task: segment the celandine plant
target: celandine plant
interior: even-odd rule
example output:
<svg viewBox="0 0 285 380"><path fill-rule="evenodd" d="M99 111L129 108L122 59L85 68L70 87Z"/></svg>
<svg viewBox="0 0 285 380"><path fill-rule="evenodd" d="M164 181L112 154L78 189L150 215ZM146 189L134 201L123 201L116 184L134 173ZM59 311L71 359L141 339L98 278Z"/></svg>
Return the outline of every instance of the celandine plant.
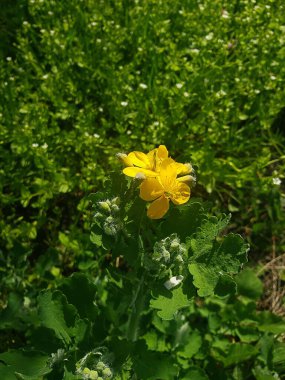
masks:
<svg viewBox="0 0 285 380"><path fill-rule="evenodd" d="M143 338L149 332L152 319L174 320L192 307L195 296L205 297L214 295L225 297L236 292L235 274L239 272L241 266L247 259L246 255L248 248L241 236L232 234L221 238L220 233L228 224L229 216L214 217L208 215L208 205L197 199L190 199L191 188L195 182L195 175L191 164L178 163L170 157L165 146L162 145L146 154L135 151L128 154L117 154L124 165L123 175L113 174L106 184L106 192L96 194L91 196L95 212L92 227L91 239L96 245L109 253L108 281L110 288L105 303L106 307L112 309L113 316L119 323L114 325L118 332L119 341L140 342L133 345L138 351L147 347L142 348ZM170 375L163 376L161 370L157 367L150 369L147 363L148 359L143 354L133 366L139 369L138 378L173 378L174 373L182 375L181 368L174 366ZM169 357L168 364L172 362Z"/></svg>
<svg viewBox="0 0 285 380"><path fill-rule="evenodd" d="M90 380L115 379L149 380L266 379L278 379L278 373L285 373L284 363L285 347L281 342L276 342L274 336L284 331L285 325L283 320L267 312L257 312L255 303L262 294L262 284L252 270L239 271L247 259L248 248L241 236L231 233L224 236L222 232L229 222L230 216L210 216L208 204L190 196L196 177L191 164L178 163L170 157L165 146L162 145L146 154L138 151L117 155L124 165L123 173L113 173L105 183L104 191L90 195L91 210L91 240L96 246L95 253L98 266L94 273L76 273L60 282L56 289L48 289L39 294L36 307L23 313L22 321L18 320L19 329L24 329L27 343L25 348L0 354L0 379ZM16 301L12 297L0 322L9 326L9 321L15 313Z"/></svg>

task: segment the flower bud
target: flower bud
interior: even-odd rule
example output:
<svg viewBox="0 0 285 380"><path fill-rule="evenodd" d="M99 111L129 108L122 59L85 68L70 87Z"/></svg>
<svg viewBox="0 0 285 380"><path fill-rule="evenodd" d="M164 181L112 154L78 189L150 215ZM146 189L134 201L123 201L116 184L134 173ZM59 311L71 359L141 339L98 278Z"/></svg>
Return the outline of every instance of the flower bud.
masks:
<svg viewBox="0 0 285 380"><path fill-rule="evenodd" d="M120 198L118 197L116 197L112 199L111 202L112 205L116 205L119 206L120 204Z"/></svg>
<svg viewBox="0 0 285 380"><path fill-rule="evenodd" d="M105 201L101 201L97 203L98 205L101 210L106 212L111 213L111 209L109 204L110 202Z"/></svg>
<svg viewBox="0 0 285 380"><path fill-rule="evenodd" d="M179 263L183 263L184 261L182 256L181 255L177 255L175 261Z"/></svg>
<svg viewBox="0 0 285 380"><path fill-rule="evenodd" d="M171 242L170 247L171 250L175 250L179 248L180 246L180 244L178 240L176 239L175 239Z"/></svg>
<svg viewBox="0 0 285 380"><path fill-rule="evenodd" d="M104 219L105 218L102 213L98 212L97 211L94 215L94 219L99 221L100 220Z"/></svg>
<svg viewBox="0 0 285 380"><path fill-rule="evenodd" d="M122 162L125 167L129 167L133 166L133 164L131 160L128 156L129 155L127 155L123 153L117 153L117 155L116 155L118 159Z"/></svg>
<svg viewBox="0 0 285 380"><path fill-rule="evenodd" d="M98 372L94 370L91 370L89 374L89 379L92 380L98 380L99 376L98 378Z"/></svg>
<svg viewBox="0 0 285 380"><path fill-rule="evenodd" d="M104 362L100 361L99 360L96 366L96 369L99 371L103 371L104 370L106 366Z"/></svg>
<svg viewBox="0 0 285 380"><path fill-rule="evenodd" d="M182 176L185 175L192 173L193 169L192 165L190 163L186 163L184 164L185 170L180 173Z"/></svg>
<svg viewBox="0 0 285 380"><path fill-rule="evenodd" d="M110 368L106 367L102 372L102 375L104 379L109 378L113 377L112 376L112 370L111 372Z"/></svg>
<svg viewBox="0 0 285 380"><path fill-rule="evenodd" d="M114 204L112 204L111 209L112 212L117 213L118 213L120 209L119 209L118 205Z"/></svg>
<svg viewBox="0 0 285 380"><path fill-rule="evenodd" d="M184 175L186 176L179 177L176 179L180 182L182 182L188 185L188 186L192 186L195 185L196 181L196 178L194 176L188 175Z"/></svg>
<svg viewBox="0 0 285 380"><path fill-rule="evenodd" d="M172 277L167 281L164 283L165 288L169 290L175 287L180 284L183 280L184 277L180 275L181 276L176 276Z"/></svg>
<svg viewBox="0 0 285 380"><path fill-rule="evenodd" d="M104 223L103 227L104 231L107 234L105 235L114 236L117 234L117 229L115 224Z"/></svg>

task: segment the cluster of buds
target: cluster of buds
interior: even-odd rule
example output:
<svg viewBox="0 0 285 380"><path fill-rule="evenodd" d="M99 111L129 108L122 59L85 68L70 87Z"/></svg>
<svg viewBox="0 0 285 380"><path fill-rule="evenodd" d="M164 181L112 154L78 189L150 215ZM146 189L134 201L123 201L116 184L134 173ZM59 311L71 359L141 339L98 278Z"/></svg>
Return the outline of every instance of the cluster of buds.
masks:
<svg viewBox="0 0 285 380"><path fill-rule="evenodd" d="M121 219L120 221L119 215L120 207L119 209L120 201L119 197L114 197L116 198L109 199L102 201L97 202L96 207L97 205L97 211L94 215L95 220L100 226L107 235L112 236L116 236L119 231L121 230L122 226Z"/></svg>
<svg viewBox="0 0 285 380"><path fill-rule="evenodd" d="M184 273L185 264L187 261L187 250L185 244L181 243L179 238L176 234L172 234L164 239L160 241L155 243L154 247L154 251L151 255L147 257L146 261L146 265L150 271L154 275L160 278L164 278L168 276L176 275L180 275Z"/></svg>
<svg viewBox="0 0 285 380"><path fill-rule="evenodd" d="M113 373L109 366L104 359L104 355L100 352L96 352L92 351L82 358L77 365L76 374L82 377L83 380L111 380L113 376Z"/></svg>
<svg viewBox="0 0 285 380"><path fill-rule="evenodd" d="M82 375L83 380L108 380L112 379L113 374L111 370L108 365L101 361L100 360L97 364L95 369L90 369L86 367L79 373Z"/></svg>

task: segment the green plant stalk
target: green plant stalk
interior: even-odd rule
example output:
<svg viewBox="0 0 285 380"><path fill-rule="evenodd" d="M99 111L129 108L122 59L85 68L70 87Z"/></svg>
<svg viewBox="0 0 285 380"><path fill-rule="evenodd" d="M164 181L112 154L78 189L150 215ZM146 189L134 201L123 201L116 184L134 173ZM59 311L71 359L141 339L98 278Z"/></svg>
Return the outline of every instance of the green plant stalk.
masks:
<svg viewBox="0 0 285 380"><path fill-rule="evenodd" d="M129 318L127 331L126 335L128 340L134 342L137 340L139 332L139 327L141 315L142 311L143 313L145 302L145 290L143 284L144 279L144 275L143 275L139 283L137 290L135 294L131 305L132 309L132 311Z"/></svg>

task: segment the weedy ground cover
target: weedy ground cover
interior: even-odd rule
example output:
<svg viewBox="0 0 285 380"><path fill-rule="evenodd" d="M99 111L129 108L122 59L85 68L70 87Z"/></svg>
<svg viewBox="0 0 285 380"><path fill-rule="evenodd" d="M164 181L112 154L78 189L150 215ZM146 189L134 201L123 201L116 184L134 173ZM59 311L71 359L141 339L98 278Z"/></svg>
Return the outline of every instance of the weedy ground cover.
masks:
<svg viewBox="0 0 285 380"><path fill-rule="evenodd" d="M284 331L282 320L268 311L256 312L257 299L280 314L284 312L282 299L284 238L284 95L285 19L282 1L237 2L185 1L60 1L21 0L1 3L0 22L0 123L1 281L1 351L28 346L38 352L32 355L39 371L43 370L47 355L60 363L58 369L62 373L66 359L75 366L89 351L93 367L103 355L110 368L116 369L125 363L127 373L131 367L141 377L178 376L177 364L182 371L180 376L235 378L269 378L275 370L282 379L283 342L278 335ZM236 293L218 299L211 294L202 294L205 300L195 298L184 317L178 313L171 323L146 314L145 330L140 335L144 343L136 343L134 352L127 341L114 340L118 328L123 331L127 316L126 307L120 311L105 304L107 298L111 303L120 299L115 291L113 302L108 298L121 281L125 293L131 262L113 258L98 243L95 247L90 240L89 193L105 190L104 180L113 169L121 170L114 153L136 150L148 151L164 143L179 162L191 162L197 173L197 185L191 196L212 202L206 209L219 220L221 213L233 213L225 232L240 233L251 246L249 260L255 271L241 272ZM83 314L82 308L62 290L63 282L67 288L85 281L91 306L95 279L100 312L99 327L106 322L106 330L89 345L82 336L91 338L95 314ZM150 363L170 363L169 375L148 373L145 367L132 367L140 355L147 357ZM2 357L3 363L20 362L16 371L28 376L23 367L29 353L19 350ZM260 279L273 266L272 279L266 282L267 304L262 293ZM175 337L186 322L187 339L176 347ZM51 305L64 328L58 331L58 321L43 316ZM31 337L50 340L54 344L47 350ZM183 355L177 353L190 337L197 346L186 348ZM106 273L117 266L120 275L111 281ZM33 372L37 376L52 376L48 365L46 375ZM108 354L117 356L117 364L109 358ZM231 281L219 288L232 288ZM87 332L75 332L79 325ZM40 290L54 289L39 296ZM242 351L243 359L233 359ZM79 346L81 351L70 359ZM177 232L168 228L169 236ZM74 271L82 274L70 277ZM127 280L120 279L124 272Z"/></svg>

